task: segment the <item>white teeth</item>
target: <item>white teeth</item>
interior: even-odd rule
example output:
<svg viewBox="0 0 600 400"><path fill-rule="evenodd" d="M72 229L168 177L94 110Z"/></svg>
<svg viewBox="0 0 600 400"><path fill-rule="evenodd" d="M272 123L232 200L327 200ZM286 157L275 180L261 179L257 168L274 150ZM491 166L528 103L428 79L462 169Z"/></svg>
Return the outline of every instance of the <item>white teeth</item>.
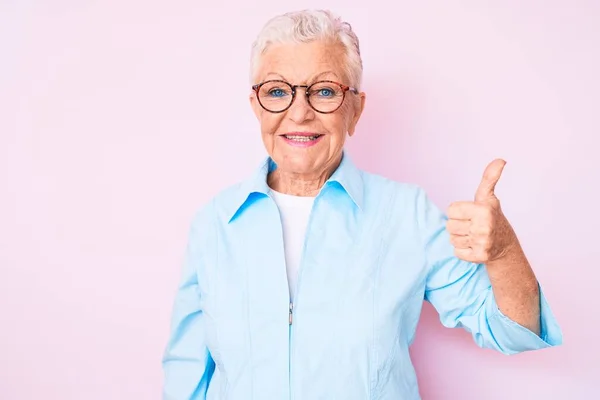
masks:
<svg viewBox="0 0 600 400"><path fill-rule="evenodd" d="M318 138L318 136L301 136L289 135L285 135L286 138L290 140L302 142L306 142L314 140Z"/></svg>

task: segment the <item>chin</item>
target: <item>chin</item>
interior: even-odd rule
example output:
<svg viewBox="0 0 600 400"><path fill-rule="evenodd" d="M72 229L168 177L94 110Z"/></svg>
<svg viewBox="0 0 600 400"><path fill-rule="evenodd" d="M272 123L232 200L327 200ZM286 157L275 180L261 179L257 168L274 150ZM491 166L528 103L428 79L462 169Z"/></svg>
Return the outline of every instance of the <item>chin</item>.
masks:
<svg viewBox="0 0 600 400"><path fill-rule="evenodd" d="M314 169L314 165L308 160L299 159L295 158L287 158L284 164L285 170L292 173L297 173L301 174L308 173L312 172Z"/></svg>
<svg viewBox="0 0 600 400"><path fill-rule="evenodd" d="M277 163L279 168L286 172L290 173L301 174L307 174L312 173L319 169L319 162L312 157L308 157L307 155L284 155L281 159L281 163Z"/></svg>

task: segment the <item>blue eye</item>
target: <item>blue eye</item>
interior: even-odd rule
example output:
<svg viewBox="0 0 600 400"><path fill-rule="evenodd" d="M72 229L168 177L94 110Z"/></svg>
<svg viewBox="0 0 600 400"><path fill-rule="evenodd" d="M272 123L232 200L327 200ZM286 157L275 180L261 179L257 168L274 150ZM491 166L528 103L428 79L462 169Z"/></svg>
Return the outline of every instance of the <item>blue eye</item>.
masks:
<svg viewBox="0 0 600 400"><path fill-rule="evenodd" d="M269 91L269 95L275 97L282 97L286 95L286 93L284 90L280 89L273 89Z"/></svg>
<svg viewBox="0 0 600 400"><path fill-rule="evenodd" d="M329 83L325 82L318 82L313 85L310 90L310 94L315 97L323 99L330 99L339 96L337 89L332 87Z"/></svg>
<svg viewBox="0 0 600 400"><path fill-rule="evenodd" d="M317 92L320 96L329 97L333 95L334 95L334 93L331 89L325 88L323 89L321 89Z"/></svg>

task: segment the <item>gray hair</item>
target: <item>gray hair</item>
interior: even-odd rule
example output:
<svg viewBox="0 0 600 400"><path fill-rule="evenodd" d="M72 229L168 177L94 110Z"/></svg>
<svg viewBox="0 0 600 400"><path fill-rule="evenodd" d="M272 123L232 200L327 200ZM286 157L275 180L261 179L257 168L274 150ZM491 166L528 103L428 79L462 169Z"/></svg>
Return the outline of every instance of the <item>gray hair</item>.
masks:
<svg viewBox="0 0 600 400"><path fill-rule="evenodd" d="M307 43L317 40L322 40L340 43L344 47L346 55L345 72L350 82L349 84L359 89L362 79L363 68L359 45L359 41L350 24L342 20L327 10L300 10L302 11L289 12L270 19L264 26L252 44L250 65L250 79L254 85L261 56L268 50L270 44Z"/></svg>

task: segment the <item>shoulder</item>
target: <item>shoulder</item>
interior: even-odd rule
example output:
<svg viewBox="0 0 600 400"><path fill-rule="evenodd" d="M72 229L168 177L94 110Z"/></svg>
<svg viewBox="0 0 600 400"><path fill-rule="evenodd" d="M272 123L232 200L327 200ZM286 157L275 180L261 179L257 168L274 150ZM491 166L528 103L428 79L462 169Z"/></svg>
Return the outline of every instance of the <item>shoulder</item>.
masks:
<svg viewBox="0 0 600 400"><path fill-rule="evenodd" d="M417 203L427 201L427 194L424 188L419 184L394 180L379 174L368 172L361 170L361 174L363 179L364 191L367 200L374 201L378 199L388 199L394 203L400 203L409 206L410 204L415 205Z"/></svg>
<svg viewBox="0 0 600 400"><path fill-rule="evenodd" d="M213 194L204 202L198 205L194 211L192 221L193 226L205 226L208 224L213 224L222 219L227 218L228 213L230 213L232 205L237 201L238 201L242 183L241 181L225 187Z"/></svg>
<svg viewBox="0 0 600 400"><path fill-rule="evenodd" d="M404 224L411 220L415 229L427 229L431 226L438 226L445 223L445 214L432 200L425 189L420 184L394 180L377 174L361 171L364 187L365 205L367 208L374 209L378 213L383 210L389 217L391 221L397 221Z"/></svg>

